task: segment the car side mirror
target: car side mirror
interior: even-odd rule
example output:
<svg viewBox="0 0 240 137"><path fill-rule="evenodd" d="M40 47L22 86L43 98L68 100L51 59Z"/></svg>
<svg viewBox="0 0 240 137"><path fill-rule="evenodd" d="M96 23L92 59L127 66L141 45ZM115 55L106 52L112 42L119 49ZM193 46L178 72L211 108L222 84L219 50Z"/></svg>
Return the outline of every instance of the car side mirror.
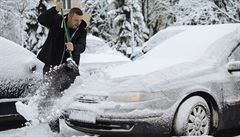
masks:
<svg viewBox="0 0 240 137"><path fill-rule="evenodd" d="M35 64L31 64L29 67L29 71L32 73L34 73L36 70L36 65Z"/></svg>
<svg viewBox="0 0 240 137"><path fill-rule="evenodd" d="M232 61L228 63L227 66L228 72L231 73L237 71L239 71L240 73L240 61Z"/></svg>

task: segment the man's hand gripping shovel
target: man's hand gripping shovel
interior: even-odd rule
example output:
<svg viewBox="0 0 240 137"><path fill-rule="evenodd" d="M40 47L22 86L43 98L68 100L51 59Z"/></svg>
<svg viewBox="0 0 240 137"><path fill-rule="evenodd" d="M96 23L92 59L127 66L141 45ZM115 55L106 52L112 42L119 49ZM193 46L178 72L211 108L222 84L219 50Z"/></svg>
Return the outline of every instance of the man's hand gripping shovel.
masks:
<svg viewBox="0 0 240 137"><path fill-rule="evenodd" d="M70 56L71 57L67 58L66 62L67 60L67 66L75 71L75 72L79 73L78 65L77 65L73 59L72 52L73 51L68 50ZM67 42L71 42L70 37L68 31L68 29L66 23L64 19L64 16L63 9L61 9L61 13L63 20L63 24L64 28L65 36L67 40ZM62 0L61 1L62 3Z"/></svg>

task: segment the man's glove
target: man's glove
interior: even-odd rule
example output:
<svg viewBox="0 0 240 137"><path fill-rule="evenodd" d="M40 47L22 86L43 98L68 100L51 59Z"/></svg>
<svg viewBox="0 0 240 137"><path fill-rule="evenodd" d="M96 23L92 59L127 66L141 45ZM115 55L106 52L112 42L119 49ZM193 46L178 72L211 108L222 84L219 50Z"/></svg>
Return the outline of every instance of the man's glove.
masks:
<svg viewBox="0 0 240 137"><path fill-rule="evenodd" d="M72 51L74 50L74 47L72 43L70 42L66 43L65 44L67 48L67 50Z"/></svg>

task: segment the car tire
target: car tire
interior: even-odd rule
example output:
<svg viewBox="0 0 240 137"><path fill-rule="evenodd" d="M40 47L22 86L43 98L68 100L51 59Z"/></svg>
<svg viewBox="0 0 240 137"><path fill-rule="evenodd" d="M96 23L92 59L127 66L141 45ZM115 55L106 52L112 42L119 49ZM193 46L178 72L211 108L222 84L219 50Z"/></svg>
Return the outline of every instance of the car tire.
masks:
<svg viewBox="0 0 240 137"><path fill-rule="evenodd" d="M193 96L183 102L179 108L176 114L174 122L174 126L175 134L181 136L197 136L206 135L210 134L210 129L211 113L209 107L207 103L202 97L198 96Z"/></svg>

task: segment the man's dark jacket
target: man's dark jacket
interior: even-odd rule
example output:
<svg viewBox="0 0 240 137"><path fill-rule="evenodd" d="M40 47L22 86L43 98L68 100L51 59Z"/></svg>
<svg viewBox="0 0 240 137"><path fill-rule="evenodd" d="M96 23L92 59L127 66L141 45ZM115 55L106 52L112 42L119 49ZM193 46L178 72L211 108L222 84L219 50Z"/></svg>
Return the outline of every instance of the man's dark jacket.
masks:
<svg viewBox="0 0 240 137"><path fill-rule="evenodd" d="M53 7L40 15L37 20L43 25L49 28L49 33L47 39L42 47L42 48L37 57L39 59L43 62L48 66L52 65L53 66L58 65L62 63L65 63L67 58L69 57L69 53L66 50L66 45L65 47L66 39L64 35L64 30L62 22L62 18L61 15L59 15L57 10ZM71 41L73 43L74 47L73 55L73 59L79 66L80 54L85 51L86 45L86 37L87 33L85 27L86 29L86 22L82 21L78 29L69 29L70 38L75 31L77 31L76 32Z"/></svg>

